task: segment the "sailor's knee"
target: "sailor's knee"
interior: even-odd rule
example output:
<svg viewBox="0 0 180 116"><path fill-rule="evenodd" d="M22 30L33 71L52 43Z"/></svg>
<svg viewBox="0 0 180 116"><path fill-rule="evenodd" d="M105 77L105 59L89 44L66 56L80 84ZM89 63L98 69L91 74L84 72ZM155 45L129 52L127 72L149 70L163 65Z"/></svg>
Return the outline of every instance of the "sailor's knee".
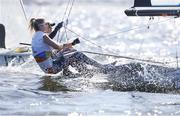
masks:
<svg viewBox="0 0 180 116"><path fill-rule="evenodd" d="M82 53L77 51L77 52L74 53L75 56L81 56L82 54Z"/></svg>

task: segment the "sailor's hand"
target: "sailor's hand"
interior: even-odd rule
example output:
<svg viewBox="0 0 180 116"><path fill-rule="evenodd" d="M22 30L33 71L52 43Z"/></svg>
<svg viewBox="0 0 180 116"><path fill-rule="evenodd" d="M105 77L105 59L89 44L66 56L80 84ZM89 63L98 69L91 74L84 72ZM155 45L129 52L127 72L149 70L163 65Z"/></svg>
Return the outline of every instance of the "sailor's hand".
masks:
<svg viewBox="0 0 180 116"><path fill-rule="evenodd" d="M63 21L59 23L58 24L55 28L55 30L57 30L58 31L61 27L62 29L63 23Z"/></svg>
<svg viewBox="0 0 180 116"><path fill-rule="evenodd" d="M59 45L59 48L56 50L59 51L63 50L63 45Z"/></svg>
<svg viewBox="0 0 180 116"><path fill-rule="evenodd" d="M72 43L73 46L80 43L80 42L79 38L76 38Z"/></svg>

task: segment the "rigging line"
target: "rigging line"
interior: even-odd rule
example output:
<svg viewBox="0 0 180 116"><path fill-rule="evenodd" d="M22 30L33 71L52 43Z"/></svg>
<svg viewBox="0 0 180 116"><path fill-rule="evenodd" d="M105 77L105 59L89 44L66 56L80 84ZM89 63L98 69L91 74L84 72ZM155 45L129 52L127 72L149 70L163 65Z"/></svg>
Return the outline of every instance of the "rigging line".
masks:
<svg viewBox="0 0 180 116"><path fill-rule="evenodd" d="M66 36L66 43L68 40L68 36L66 28L65 27L64 32Z"/></svg>
<svg viewBox="0 0 180 116"><path fill-rule="evenodd" d="M102 46L100 46L97 44L93 42L88 39L87 39L81 35L66 27L67 30L82 38L83 39L92 44L99 48L103 49Z"/></svg>
<svg viewBox="0 0 180 116"><path fill-rule="evenodd" d="M72 3L67 17L66 22L67 24L65 26L65 31L66 37L66 41L68 41L68 36L66 28L69 21L69 17L71 13L72 9L74 5L75 0L72 0Z"/></svg>
<svg viewBox="0 0 180 116"><path fill-rule="evenodd" d="M179 64L178 57L178 50L176 45L176 60L177 70L179 68Z"/></svg>
<svg viewBox="0 0 180 116"><path fill-rule="evenodd" d="M168 64L177 63L177 60L172 61L166 62L166 64ZM178 59L178 63L180 61L180 59Z"/></svg>
<svg viewBox="0 0 180 116"><path fill-rule="evenodd" d="M70 1L72 0L69 0L64 13L62 19L63 22L64 20L64 18L67 13L68 8L70 4Z"/></svg>
<svg viewBox="0 0 180 116"><path fill-rule="evenodd" d="M75 32L67 28L67 30L75 34L85 40L99 48L100 48L106 51L110 51L108 50L106 49L101 46L97 45L96 43L92 42L88 39L87 39L79 34L78 34ZM164 22L170 20L172 19L167 19L169 20L165 20ZM112 51L109 52L113 53L112 52ZM159 23L159 22L158 21L158 23ZM161 23L162 23L162 22L161 21Z"/></svg>
<svg viewBox="0 0 180 116"><path fill-rule="evenodd" d="M151 60L148 60L136 58L125 56L116 55L103 53L94 52L88 51L81 51L81 52L90 54L94 54L99 55L112 57L117 58L122 58L131 60L135 60L140 61L153 63L160 64L164 65L165 63L164 62L160 62Z"/></svg>
<svg viewBox="0 0 180 116"><path fill-rule="evenodd" d="M68 20L71 13L72 9L74 5L75 0L72 0L72 3L68 14L67 18Z"/></svg>
<svg viewBox="0 0 180 116"><path fill-rule="evenodd" d="M21 0L19 0L20 4L22 8L23 13L26 20L28 23L28 20L25 9L23 3L23 1Z"/></svg>
<svg viewBox="0 0 180 116"><path fill-rule="evenodd" d="M75 0L72 0L72 2L67 16L66 21L66 25L64 25L64 29L63 33L65 33L66 35L66 42L68 39L68 35L67 35L66 27L68 23L69 17L71 13ZM69 0L68 5L66 8L66 13L65 14L66 14L71 0ZM62 40L63 36L61 36L60 43ZM64 22L64 18L63 16L63 20ZM64 15L64 16L65 16L65 15Z"/></svg>
<svg viewBox="0 0 180 116"><path fill-rule="evenodd" d="M62 32L61 38L60 35L60 29L58 32L58 38L57 42L60 43L61 42L65 32L65 28ZM65 9L62 19L63 22L64 20L64 19L67 13L67 11L69 7L71 0L68 0L68 3Z"/></svg>
<svg viewBox="0 0 180 116"><path fill-rule="evenodd" d="M178 57L179 59L178 54L178 42L179 43L177 38L174 38L175 40L176 43L177 41L177 45L175 46L176 52L176 58L175 56L176 60L176 62L177 70L179 68L179 64ZM176 30L176 23L175 18L173 24L174 22L174 27ZM178 36L178 35L177 34L177 36Z"/></svg>
<svg viewBox="0 0 180 116"><path fill-rule="evenodd" d="M132 28L125 30L120 31L113 34L108 34L110 35L101 36L107 38L108 37L115 36L115 35L127 32L134 30L140 29L143 28L147 28L145 27L153 25L158 24L169 21L170 20L172 20L172 18L169 18L169 19L159 22L159 21L155 23L150 24L141 26L138 26L134 28Z"/></svg>
<svg viewBox="0 0 180 116"><path fill-rule="evenodd" d="M88 42L94 46L96 46L96 47L101 49L107 52L113 53L114 54L118 54L116 53L115 52L102 47L102 46L99 45L95 43L84 37L79 34L68 28L67 29L67 30L82 38L84 40Z"/></svg>
<svg viewBox="0 0 180 116"><path fill-rule="evenodd" d="M147 25L139 26L125 30L120 31L112 34L108 34L100 37L108 38L106 37L112 37L116 35L120 34L134 30L140 29L143 28L147 28L145 27L153 25L158 24L169 21L170 20L172 20L172 18L168 18L168 19L160 22L159 20L158 22Z"/></svg>
<svg viewBox="0 0 180 116"><path fill-rule="evenodd" d="M69 8L70 2L72 0L68 0L68 2L66 6L65 5L65 9L63 13L62 19L63 21L65 16L66 16L68 8ZM57 13L56 17L55 15L54 18L55 19L57 19L59 17L59 13L61 12Z"/></svg>
<svg viewBox="0 0 180 116"><path fill-rule="evenodd" d="M108 37L116 35L122 33L126 32L137 29L143 28L147 27L145 25L144 26L140 26L133 28L132 28L128 30L121 31L116 33L103 36L101 37ZM78 34L75 32L66 27L66 29L75 34L84 39L88 41L91 41L89 40L84 37L83 37L79 34ZM169 19L159 22L159 21L155 23L149 24L151 25L158 24L169 21L170 20L172 20L172 18L169 18ZM95 44L95 43L90 42L90 43ZM97 46L99 46L98 44Z"/></svg>

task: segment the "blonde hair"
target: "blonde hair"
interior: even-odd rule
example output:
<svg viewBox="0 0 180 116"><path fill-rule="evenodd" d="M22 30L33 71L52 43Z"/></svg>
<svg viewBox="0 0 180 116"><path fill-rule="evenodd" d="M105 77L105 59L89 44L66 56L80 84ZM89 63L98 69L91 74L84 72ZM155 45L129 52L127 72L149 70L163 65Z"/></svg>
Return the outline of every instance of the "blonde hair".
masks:
<svg viewBox="0 0 180 116"><path fill-rule="evenodd" d="M39 31L40 30L39 25L45 22L46 21L42 18L34 19L36 18L31 18L29 23L29 27L30 31L34 31L32 30L37 31Z"/></svg>

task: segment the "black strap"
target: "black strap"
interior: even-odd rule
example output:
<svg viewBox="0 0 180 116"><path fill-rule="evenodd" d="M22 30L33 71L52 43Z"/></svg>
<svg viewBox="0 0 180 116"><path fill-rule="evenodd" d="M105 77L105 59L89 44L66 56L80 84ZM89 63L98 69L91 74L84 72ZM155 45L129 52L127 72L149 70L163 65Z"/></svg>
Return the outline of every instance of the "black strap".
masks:
<svg viewBox="0 0 180 116"><path fill-rule="evenodd" d="M0 24L0 48L5 48L5 26L2 24Z"/></svg>

